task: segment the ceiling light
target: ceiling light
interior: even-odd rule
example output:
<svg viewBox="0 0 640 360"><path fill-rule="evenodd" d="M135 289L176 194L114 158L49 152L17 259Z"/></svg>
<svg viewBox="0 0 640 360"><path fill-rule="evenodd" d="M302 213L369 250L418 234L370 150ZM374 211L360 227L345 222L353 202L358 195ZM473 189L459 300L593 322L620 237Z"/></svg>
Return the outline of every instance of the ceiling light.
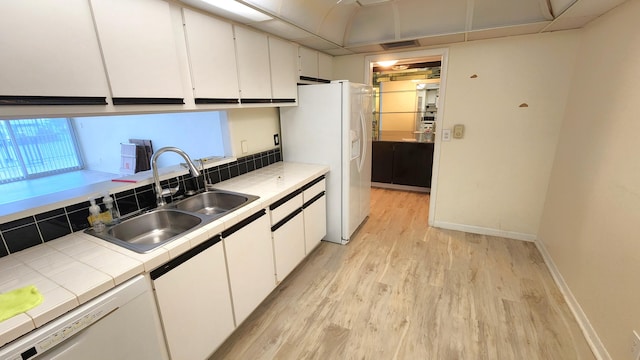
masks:
<svg viewBox="0 0 640 360"><path fill-rule="evenodd" d="M249 20L256 22L264 21L273 19L273 18L256 10L245 5L237 2L233 0L202 0L206 3L212 6L217 8L231 13Z"/></svg>
<svg viewBox="0 0 640 360"><path fill-rule="evenodd" d="M379 61L376 63L380 66L384 67L388 67L394 65L399 61L397 60L388 60L386 61Z"/></svg>

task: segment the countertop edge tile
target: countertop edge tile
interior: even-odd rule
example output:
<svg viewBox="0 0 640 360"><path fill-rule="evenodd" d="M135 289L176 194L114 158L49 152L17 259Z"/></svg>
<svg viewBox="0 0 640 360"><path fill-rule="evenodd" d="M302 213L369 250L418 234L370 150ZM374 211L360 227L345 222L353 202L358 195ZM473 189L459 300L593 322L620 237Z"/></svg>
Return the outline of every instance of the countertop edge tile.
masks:
<svg viewBox="0 0 640 360"><path fill-rule="evenodd" d="M26 314L20 314L13 317L0 322L0 346L4 346L4 345L29 332L35 329L35 325L31 317Z"/></svg>

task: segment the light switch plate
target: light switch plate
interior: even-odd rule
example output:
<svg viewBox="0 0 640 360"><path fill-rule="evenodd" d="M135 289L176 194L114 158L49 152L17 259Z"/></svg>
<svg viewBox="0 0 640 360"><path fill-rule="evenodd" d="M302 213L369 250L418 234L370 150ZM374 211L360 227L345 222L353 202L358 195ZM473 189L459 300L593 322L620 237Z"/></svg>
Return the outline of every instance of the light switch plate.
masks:
<svg viewBox="0 0 640 360"><path fill-rule="evenodd" d="M462 139L464 136L465 126L461 124L455 124L453 128L453 138L456 139Z"/></svg>
<svg viewBox="0 0 640 360"><path fill-rule="evenodd" d="M450 141L451 139L451 129L443 129L442 132L442 141Z"/></svg>
<svg viewBox="0 0 640 360"><path fill-rule="evenodd" d="M246 140L242 140L241 143L241 148L242 154L248 153L248 147L247 142Z"/></svg>

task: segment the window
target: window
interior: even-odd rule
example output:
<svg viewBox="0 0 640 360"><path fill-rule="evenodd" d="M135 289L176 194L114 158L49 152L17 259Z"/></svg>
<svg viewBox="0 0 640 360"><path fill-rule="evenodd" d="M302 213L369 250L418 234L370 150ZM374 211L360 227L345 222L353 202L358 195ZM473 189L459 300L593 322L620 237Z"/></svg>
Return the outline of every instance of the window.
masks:
<svg viewBox="0 0 640 360"><path fill-rule="evenodd" d="M82 169L82 162L78 152L77 143L69 119L65 118L47 119L0 120L0 183L5 183L77 170Z"/></svg>

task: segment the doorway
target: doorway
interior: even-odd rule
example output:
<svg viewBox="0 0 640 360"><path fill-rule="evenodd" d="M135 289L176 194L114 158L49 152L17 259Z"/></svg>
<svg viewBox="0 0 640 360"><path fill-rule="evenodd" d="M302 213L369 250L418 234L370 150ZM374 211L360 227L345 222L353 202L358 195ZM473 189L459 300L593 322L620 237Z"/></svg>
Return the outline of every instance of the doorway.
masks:
<svg viewBox="0 0 640 360"><path fill-rule="evenodd" d="M448 49L433 49L428 50L373 55L365 57L365 79L376 91L376 105L373 136L373 156L372 183L376 186L393 189L430 192L428 222L431 227L435 220L440 146L441 127L444 110ZM383 69L385 65L390 66L388 71ZM391 82L390 77L395 77Z"/></svg>

